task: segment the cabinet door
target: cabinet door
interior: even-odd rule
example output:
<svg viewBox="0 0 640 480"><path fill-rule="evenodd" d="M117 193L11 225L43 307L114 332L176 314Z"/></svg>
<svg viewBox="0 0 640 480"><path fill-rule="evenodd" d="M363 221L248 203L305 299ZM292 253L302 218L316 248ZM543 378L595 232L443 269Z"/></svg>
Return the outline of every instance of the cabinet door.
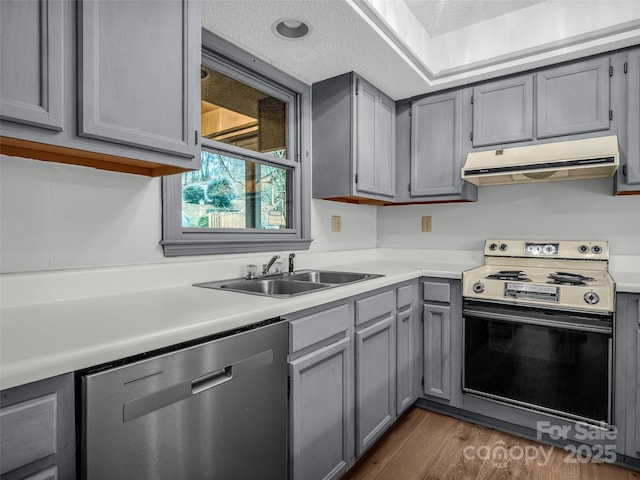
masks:
<svg viewBox="0 0 640 480"><path fill-rule="evenodd" d="M390 315L368 327L355 332L356 392L356 455L360 456L367 449L390 427L395 419L395 397L396 393L395 378L396 364L394 316Z"/></svg>
<svg viewBox="0 0 640 480"><path fill-rule="evenodd" d="M606 57L542 71L537 74L537 138L543 138L605 130L609 129L610 100L609 93L609 71L610 59Z"/></svg>
<svg viewBox="0 0 640 480"><path fill-rule="evenodd" d="M393 101L384 95L372 85L360 78L356 78L356 170L358 178L356 188L360 192L389 196L393 196L395 191L395 105Z"/></svg>
<svg viewBox="0 0 640 480"><path fill-rule="evenodd" d="M377 191L380 195L384 195L393 197L395 193L395 102L381 93L376 106L376 147L375 168Z"/></svg>
<svg viewBox="0 0 640 480"><path fill-rule="evenodd" d="M138 0L123 2L84 0L79 3L79 102L80 100L78 135L191 158L197 154L196 138L197 108L200 95L197 77L201 48L199 44L200 32L196 3L189 0L172 0L154 3L152 9L148 1Z"/></svg>
<svg viewBox="0 0 640 480"><path fill-rule="evenodd" d="M0 60L0 115L2 119L58 131L63 130L63 33L62 0L1 0L0 5L0 29L2 33Z"/></svg>
<svg viewBox="0 0 640 480"><path fill-rule="evenodd" d="M425 304L423 313L424 329L423 327L424 343L424 394L447 400L451 399L451 328L451 307Z"/></svg>
<svg viewBox="0 0 640 480"><path fill-rule="evenodd" d="M396 315L396 356L397 360L396 377L396 413L399 415L406 410L409 406L413 404L416 398L416 393L414 387L414 314L412 306Z"/></svg>
<svg viewBox="0 0 640 480"><path fill-rule="evenodd" d="M640 132L640 49L630 51L627 63L628 109L627 140L628 148L627 147L626 170L626 183L629 185L640 185L640 135L637 133Z"/></svg>
<svg viewBox="0 0 640 480"><path fill-rule="evenodd" d="M425 98L413 103L411 109L411 162L410 193L412 197L453 194L460 193L462 188L461 172L462 162L461 145L462 91L458 91Z"/></svg>
<svg viewBox="0 0 640 480"><path fill-rule="evenodd" d="M290 398L291 406L291 433L290 448L291 476L292 480L327 480L339 478L346 469L350 461L353 443L351 426L353 409L351 401L350 385L352 381L350 370L350 359L352 352L349 337L290 362L291 390Z"/></svg>
<svg viewBox="0 0 640 480"><path fill-rule="evenodd" d="M473 89L473 132L472 141L474 147L532 140L533 136L533 75L525 75L478 86Z"/></svg>
<svg viewBox="0 0 640 480"><path fill-rule="evenodd" d="M74 386L73 374L67 374L2 391L0 405L0 472L3 480L24 479L52 480L57 478L75 480L75 429Z"/></svg>

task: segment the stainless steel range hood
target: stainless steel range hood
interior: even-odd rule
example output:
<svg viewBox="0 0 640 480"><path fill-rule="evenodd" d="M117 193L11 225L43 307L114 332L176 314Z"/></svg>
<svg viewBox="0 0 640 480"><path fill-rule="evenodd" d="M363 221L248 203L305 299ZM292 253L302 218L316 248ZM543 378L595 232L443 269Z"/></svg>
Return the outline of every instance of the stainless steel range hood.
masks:
<svg viewBox="0 0 640 480"><path fill-rule="evenodd" d="M550 181L572 180L607 177L612 177L619 166L619 156L617 135L504 149L470 153L462 170L462 179L479 186Z"/></svg>

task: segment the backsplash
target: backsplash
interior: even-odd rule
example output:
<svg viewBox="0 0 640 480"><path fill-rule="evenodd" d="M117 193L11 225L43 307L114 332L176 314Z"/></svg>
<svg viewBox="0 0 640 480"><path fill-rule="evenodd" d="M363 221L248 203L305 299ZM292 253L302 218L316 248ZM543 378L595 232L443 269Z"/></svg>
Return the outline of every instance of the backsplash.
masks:
<svg viewBox="0 0 640 480"><path fill-rule="evenodd" d="M482 251L486 238L570 240L574 239L605 240L609 242L611 255L640 255L640 196L612 196L612 179L597 179L485 187L480 188L477 202L389 207L379 208L377 219L378 227L378 247L391 248L415 248ZM432 215L432 232L422 234L419 221L423 215Z"/></svg>
<svg viewBox="0 0 640 480"><path fill-rule="evenodd" d="M0 156L0 244L2 249L0 273L32 272L176 262L215 261L238 257L231 255L165 258L159 243L162 235L161 213L161 179L104 171L83 167ZM313 200L311 205L312 241L310 252L317 252L376 248L376 207ZM330 232L331 215L340 215L342 219L342 230L339 234Z"/></svg>

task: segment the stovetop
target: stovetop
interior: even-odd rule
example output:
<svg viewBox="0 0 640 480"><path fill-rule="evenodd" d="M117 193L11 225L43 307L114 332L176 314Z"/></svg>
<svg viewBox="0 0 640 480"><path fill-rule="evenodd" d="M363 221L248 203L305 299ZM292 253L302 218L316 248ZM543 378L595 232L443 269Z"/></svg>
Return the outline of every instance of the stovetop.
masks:
<svg viewBox="0 0 640 480"><path fill-rule="evenodd" d="M487 240L485 246L485 264L463 273L463 296L467 298L517 304L543 305L560 309L613 312L615 303L615 285L608 272L608 242L570 242L564 241L544 242Z"/></svg>

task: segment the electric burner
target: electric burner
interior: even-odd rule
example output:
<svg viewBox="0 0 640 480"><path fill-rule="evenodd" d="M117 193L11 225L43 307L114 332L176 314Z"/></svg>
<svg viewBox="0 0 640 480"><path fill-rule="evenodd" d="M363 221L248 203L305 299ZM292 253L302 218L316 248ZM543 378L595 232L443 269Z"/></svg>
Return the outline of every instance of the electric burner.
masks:
<svg viewBox="0 0 640 480"><path fill-rule="evenodd" d="M491 274L486 277L488 279L493 279L514 281L527 282L531 281L522 270L502 270Z"/></svg>
<svg viewBox="0 0 640 480"><path fill-rule="evenodd" d="M575 285L582 286L587 285L587 283L596 280L592 277L589 277L575 273L560 272L556 272L548 275L550 281L546 282L549 284L570 285Z"/></svg>

